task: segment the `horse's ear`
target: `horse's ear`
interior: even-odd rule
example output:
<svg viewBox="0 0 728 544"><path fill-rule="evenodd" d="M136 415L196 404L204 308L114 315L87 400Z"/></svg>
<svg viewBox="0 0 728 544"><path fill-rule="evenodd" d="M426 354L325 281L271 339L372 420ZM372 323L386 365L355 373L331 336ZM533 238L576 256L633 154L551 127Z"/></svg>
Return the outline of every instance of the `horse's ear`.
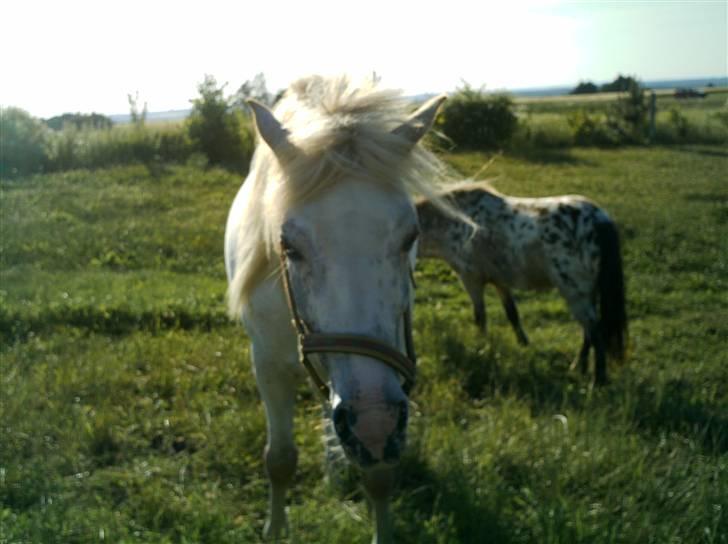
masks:
<svg viewBox="0 0 728 544"><path fill-rule="evenodd" d="M288 156L294 147L289 140L289 133L276 118L270 109L264 105L254 100L250 99L245 102L252 110L258 132L263 139L279 159L281 159Z"/></svg>
<svg viewBox="0 0 728 544"><path fill-rule="evenodd" d="M402 137L409 141L414 147L432 126L440 106L448 96L442 94L428 100L401 125L393 130L393 133Z"/></svg>

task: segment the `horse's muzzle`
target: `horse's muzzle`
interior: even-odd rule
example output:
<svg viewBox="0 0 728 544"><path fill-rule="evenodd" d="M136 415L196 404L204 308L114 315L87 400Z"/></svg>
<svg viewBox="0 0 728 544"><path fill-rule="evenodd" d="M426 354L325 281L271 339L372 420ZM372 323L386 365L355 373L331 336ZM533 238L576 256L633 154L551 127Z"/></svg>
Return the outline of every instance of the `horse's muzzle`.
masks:
<svg viewBox="0 0 728 544"><path fill-rule="evenodd" d="M363 468L370 468L378 464L392 465L398 462L406 441L407 419L407 401L402 401L389 404L370 406L364 409L358 409L350 403L341 402L334 409L332 415L335 431L347 456Z"/></svg>
<svg viewBox="0 0 728 544"><path fill-rule="evenodd" d="M379 464L392 465L398 462L405 445L408 414L408 408L406 399L398 402L368 406L362 408L358 407L353 403L341 402L333 409L332 418L335 431L347 456L361 467L367 469Z"/></svg>

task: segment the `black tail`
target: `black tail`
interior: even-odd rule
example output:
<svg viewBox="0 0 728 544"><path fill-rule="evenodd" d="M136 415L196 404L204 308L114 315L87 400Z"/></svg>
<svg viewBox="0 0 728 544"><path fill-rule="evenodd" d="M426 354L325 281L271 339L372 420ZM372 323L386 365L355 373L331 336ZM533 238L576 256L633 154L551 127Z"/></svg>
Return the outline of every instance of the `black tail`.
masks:
<svg viewBox="0 0 728 544"><path fill-rule="evenodd" d="M602 335L609 356L620 360L624 359L627 340L627 320L625 300L625 290L619 234L614 223L610 221L601 221L596 224L596 235L601 255L598 282L601 313L600 320Z"/></svg>

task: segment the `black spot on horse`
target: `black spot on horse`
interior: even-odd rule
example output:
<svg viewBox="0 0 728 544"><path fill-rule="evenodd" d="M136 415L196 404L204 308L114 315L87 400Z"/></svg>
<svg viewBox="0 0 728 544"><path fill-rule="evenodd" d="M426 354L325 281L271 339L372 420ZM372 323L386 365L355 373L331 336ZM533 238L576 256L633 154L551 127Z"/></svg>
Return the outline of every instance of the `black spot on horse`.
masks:
<svg viewBox="0 0 728 544"><path fill-rule="evenodd" d="M554 214L554 215L550 217L552 223L557 230L565 231L567 227L566 223L562 215L560 214Z"/></svg>
<svg viewBox="0 0 728 544"><path fill-rule="evenodd" d="M577 225L581 214L579 208L572 206L564 206L564 213L569 216L574 224Z"/></svg>

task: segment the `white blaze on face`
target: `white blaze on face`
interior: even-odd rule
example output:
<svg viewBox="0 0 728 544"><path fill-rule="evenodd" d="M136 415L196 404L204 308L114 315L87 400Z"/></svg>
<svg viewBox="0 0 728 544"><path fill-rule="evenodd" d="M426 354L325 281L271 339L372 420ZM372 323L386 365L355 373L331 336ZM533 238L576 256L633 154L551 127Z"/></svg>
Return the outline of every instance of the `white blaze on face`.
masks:
<svg viewBox="0 0 728 544"><path fill-rule="evenodd" d="M414 207L406 195L381 188L369 183L352 181L341 183L317 199L295 209L288 215L282 229L282 236L289 249L288 259L292 290L302 318L313 331L328 333L348 333L368 336L401 349L402 317L410 297L409 272L412 249L417 233L417 221ZM371 358L349 355L328 355L329 371L334 395L371 404L383 402L399 389L399 377L391 368Z"/></svg>

